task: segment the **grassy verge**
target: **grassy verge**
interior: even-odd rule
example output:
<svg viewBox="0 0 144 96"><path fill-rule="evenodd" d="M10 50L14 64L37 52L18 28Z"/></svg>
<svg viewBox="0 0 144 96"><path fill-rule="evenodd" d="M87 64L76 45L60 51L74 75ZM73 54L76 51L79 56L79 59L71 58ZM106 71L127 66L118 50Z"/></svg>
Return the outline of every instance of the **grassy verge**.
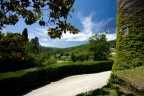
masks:
<svg viewBox="0 0 144 96"><path fill-rule="evenodd" d="M111 78L106 86L103 87L99 89L77 95L78 96L143 96L144 92L144 66L140 66L142 67L138 67L134 69L125 70L121 71L119 71L112 73Z"/></svg>
<svg viewBox="0 0 144 96"><path fill-rule="evenodd" d="M0 73L0 80L11 78L20 77L28 73L29 72L36 71L38 69L36 68L29 68L31 69L22 70L14 72L12 72Z"/></svg>
<svg viewBox="0 0 144 96"><path fill-rule="evenodd" d="M86 68L87 70L81 74L92 72L92 73L95 72L102 71L111 70L111 68L113 64L113 60L109 60L111 61L95 61L79 62L67 62L55 64L50 65L38 68L31 68L23 70L12 72L10 72L0 73L0 80L7 79L11 78L20 77L27 74L28 73L32 72L45 70L49 71L52 70L56 70L60 68L70 68L74 70L71 70L73 73L76 69L74 68L76 68L80 71L78 72L83 71L78 69ZM89 70L92 69L94 70ZM69 71L68 69L65 70L68 70ZM95 68L92 68L93 67Z"/></svg>
<svg viewBox="0 0 144 96"><path fill-rule="evenodd" d="M97 62L91 62L67 63L55 64L39 68L30 68L30 69L13 72L1 73L0 76L0 82L1 92L6 92L7 90L8 94L10 94L15 95L32 89L38 86L40 86L46 83L53 82L51 81L57 80L64 77L71 75L79 74L92 73L104 71L111 70L113 63L113 61L101 61Z"/></svg>

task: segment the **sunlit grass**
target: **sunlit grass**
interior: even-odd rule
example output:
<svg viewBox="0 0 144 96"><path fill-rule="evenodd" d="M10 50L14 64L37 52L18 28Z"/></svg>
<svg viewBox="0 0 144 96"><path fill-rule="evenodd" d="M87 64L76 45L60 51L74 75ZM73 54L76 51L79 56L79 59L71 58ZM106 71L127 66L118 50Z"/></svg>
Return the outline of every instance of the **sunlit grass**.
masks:
<svg viewBox="0 0 144 96"><path fill-rule="evenodd" d="M24 75L29 72L31 72L37 70L37 68L32 68L24 70L23 70L12 72L10 72L0 73L0 80L9 78L14 77L20 77Z"/></svg>
<svg viewBox="0 0 144 96"><path fill-rule="evenodd" d="M78 96L142 96L144 95L140 95L144 93L140 92L144 90L144 66L140 66L142 67L139 67L132 69L125 70L119 71L112 73L113 75L117 76L116 78L112 77L109 81L107 85L101 88L91 91L77 95ZM121 83L120 79L123 80ZM123 83L127 83L125 84L123 86ZM110 81L112 80L113 82ZM113 83L114 82L116 83Z"/></svg>
<svg viewBox="0 0 144 96"><path fill-rule="evenodd" d="M133 84L137 85L135 86L140 86L144 88L144 66L140 66L142 67L139 67L132 69L121 71L114 73L116 74L122 78Z"/></svg>

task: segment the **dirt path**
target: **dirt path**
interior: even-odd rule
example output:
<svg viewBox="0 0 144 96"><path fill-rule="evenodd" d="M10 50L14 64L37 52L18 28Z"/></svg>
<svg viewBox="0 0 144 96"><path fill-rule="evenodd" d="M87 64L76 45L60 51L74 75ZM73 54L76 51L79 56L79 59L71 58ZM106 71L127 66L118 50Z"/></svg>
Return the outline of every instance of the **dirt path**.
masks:
<svg viewBox="0 0 144 96"><path fill-rule="evenodd" d="M91 74L87 74L71 76L63 79L56 82L52 82L52 83L45 86L32 91L24 95L25 96L74 96L80 93L86 92L92 90L99 88L106 84L109 77L110 77L111 71L108 71L104 72Z"/></svg>

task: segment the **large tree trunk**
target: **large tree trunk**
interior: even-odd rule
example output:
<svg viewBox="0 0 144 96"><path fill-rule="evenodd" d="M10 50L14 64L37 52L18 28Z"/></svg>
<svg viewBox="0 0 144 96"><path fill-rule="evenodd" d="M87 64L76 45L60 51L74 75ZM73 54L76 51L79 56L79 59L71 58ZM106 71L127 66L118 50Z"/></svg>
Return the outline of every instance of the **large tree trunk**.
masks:
<svg viewBox="0 0 144 96"><path fill-rule="evenodd" d="M133 68L139 66L144 65L144 0L117 0L117 34L116 55L117 55L115 61L113 68L113 70L120 70Z"/></svg>

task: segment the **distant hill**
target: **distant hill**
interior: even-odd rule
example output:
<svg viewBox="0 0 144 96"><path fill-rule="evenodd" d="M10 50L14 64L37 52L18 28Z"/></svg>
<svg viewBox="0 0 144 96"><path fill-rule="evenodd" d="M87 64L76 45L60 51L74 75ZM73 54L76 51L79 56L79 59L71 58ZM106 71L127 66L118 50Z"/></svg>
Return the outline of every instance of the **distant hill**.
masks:
<svg viewBox="0 0 144 96"><path fill-rule="evenodd" d="M49 55L50 56L51 56L56 59L62 61L66 61L70 60L71 56L75 56L73 57L78 59L75 60L82 60L80 61L88 60L91 53L89 52L89 48L88 44L84 44L82 45L77 46L66 48L59 48L47 47L43 47L42 45L41 49L41 53L42 52ZM111 40L113 41L109 41L111 48L115 48L116 44L116 40Z"/></svg>
<svg viewBox="0 0 144 96"><path fill-rule="evenodd" d="M63 54L67 52L68 53L81 54L79 53L83 54L87 54L88 52L88 44L85 44L77 46L66 48L61 48L47 47L43 47L42 45L41 50L41 51L45 52L43 51L52 52L54 54L60 53L58 54ZM113 41L109 41L111 48L115 48L116 46L116 40L111 40Z"/></svg>
<svg viewBox="0 0 144 96"><path fill-rule="evenodd" d="M58 49L58 48L51 47L47 47L41 46L41 51L50 51Z"/></svg>

